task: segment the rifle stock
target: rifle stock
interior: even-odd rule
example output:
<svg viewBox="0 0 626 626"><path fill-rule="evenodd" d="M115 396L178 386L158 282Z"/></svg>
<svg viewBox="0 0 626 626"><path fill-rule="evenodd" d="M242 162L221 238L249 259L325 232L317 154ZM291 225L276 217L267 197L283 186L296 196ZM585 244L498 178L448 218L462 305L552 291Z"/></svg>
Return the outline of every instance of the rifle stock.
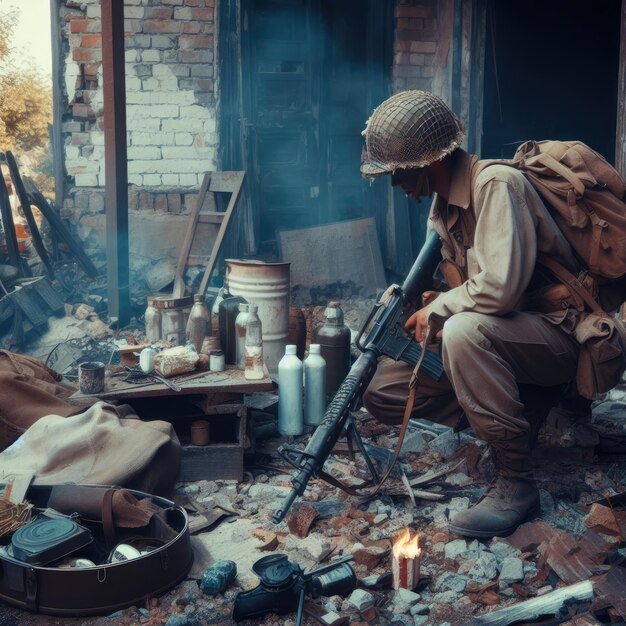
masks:
<svg viewBox="0 0 626 626"><path fill-rule="evenodd" d="M297 449L284 445L279 447L278 454L298 470L292 479L292 490L286 498L281 509L277 510L272 518L275 523L282 521L296 498L302 495L310 478L318 475L344 429L350 414L358 409L364 392L376 372L379 357L383 355L415 365L421 354L421 347L403 328L406 317L414 308L419 295L431 287L433 274L441 258L439 236L433 230L428 237L402 286L392 286L374 307L356 339L356 344L362 351L328 406L322 421L316 429L304 450ZM427 351L421 367L437 380L444 370L441 360L437 354Z"/></svg>

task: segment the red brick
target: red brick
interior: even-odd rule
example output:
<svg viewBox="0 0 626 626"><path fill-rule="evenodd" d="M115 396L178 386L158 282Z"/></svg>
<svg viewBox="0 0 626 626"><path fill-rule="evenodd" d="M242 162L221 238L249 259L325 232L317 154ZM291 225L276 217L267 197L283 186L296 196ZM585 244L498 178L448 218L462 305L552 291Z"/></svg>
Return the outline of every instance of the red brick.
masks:
<svg viewBox="0 0 626 626"><path fill-rule="evenodd" d="M89 26L90 20L84 19L71 19L70 24L70 33L79 33L86 32Z"/></svg>
<svg viewBox="0 0 626 626"><path fill-rule="evenodd" d="M412 41L410 48L411 52L422 53L432 53L436 52L437 48L437 43L433 41Z"/></svg>
<svg viewBox="0 0 626 626"><path fill-rule="evenodd" d="M431 12L431 7L421 6L410 7L408 6L399 6L395 8L395 16L398 18L422 18L430 16Z"/></svg>
<svg viewBox="0 0 626 626"><path fill-rule="evenodd" d="M182 29L180 22L178 22L171 20L146 20L143 24L143 32L148 34L171 33L179 33Z"/></svg>
<svg viewBox="0 0 626 626"><path fill-rule="evenodd" d="M74 103L72 106L72 113L74 118L80 120L85 120L91 118L95 118L95 114L93 110L89 105L82 103Z"/></svg>
<svg viewBox="0 0 626 626"><path fill-rule="evenodd" d="M81 62L88 62L86 63L101 62L101 48L80 48L75 48L72 52L72 57L74 61Z"/></svg>
<svg viewBox="0 0 626 626"><path fill-rule="evenodd" d="M405 18L397 19L397 28L405 30L419 30L423 28L423 20L409 19Z"/></svg>
<svg viewBox="0 0 626 626"><path fill-rule="evenodd" d="M211 49L214 47L214 37L209 35L182 35L179 40L179 48L182 50Z"/></svg>
<svg viewBox="0 0 626 626"><path fill-rule="evenodd" d="M184 6L191 7L197 7L202 6L204 5L203 0L184 0Z"/></svg>
<svg viewBox="0 0 626 626"><path fill-rule="evenodd" d="M301 538L306 538L313 523L318 516L319 515L317 509L307 504L303 504L288 518L288 527L292 533Z"/></svg>
<svg viewBox="0 0 626 626"><path fill-rule="evenodd" d="M425 55L420 53L411 53L409 56L409 64L412 65L424 65L425 57ZM423 72L422 75L426 75Z"/></svg>
<svg viewBox="0 0 626 626"><path fill-rule="evenodd" d="M82 35L81 42L81 46L89 48L90 47L100 47L102 43L102 39L101 35L97 34L90 34L86 33Z"/></svg>
<svg viewBox="0 0 626 626"><path fill-rule="evenodd" d="M620 513L614 512L611 508L598 504L593 504L584 522L585 526L598 532L616 537L621 535L620 526ZM624 512L621 515L624 516Z"/></svg>
<svg viewBox="0 0 626 626"><path fill-rule="evenodd" d="M409 40L400 40L396 39L395 41L394 48L396 52L410 52L411 50L411 43L413 43Z"/></svg>
<svg viewBox="0 0 626 626"><path fill-rule="evenodd" d="M71 139L72 145L86 145L90 143L90 133L73 133Z"/></svg>
<svg viewBox="0 0 626 626"><path fill-rule="evenodd" d="M154 207L154 199L152 193L142 192L139 195L139 208L145 210L152 210Z"/></svg>
<svg viewBox="0 0 626 626"><path fill-rule="evenodd" d="M212 91L214 90L213 81L209 79L199 79L197 82L197 86L198 90L203 91Z"/></svg>
<svg viewBox="0 0 626 626"><path fill-rule="evenodd" d="M424 78L430 78L434 76L435 72L434 67L430 66L428 67L423 67L421 71L421 76Z"/></svg>
<svg viewBox="0 0 626 626"><path fill-rule="evenodd" d="M195 22L187 22L183 23L183 33L188 34L195 34L199 33L201 29L201 25L199 23Z"/></svg>
<svg viewBox="0 0 626 626"><path fill-rule="evenodd" d="M154 199L154 210L160 212L167 212L167 195L163 194L157 194Z"/></svg>
<svg viewBox="0 0 626 626"><path fill-rule="evenodd" d="M523 552L534 550L542 543L550 540L556 531L548 524L544 521L538 521L521 525L514 533L503 541Z"/></svg>
<svg viewBox="0 0 626 626"><path fill-rule="evenodd" d="M394 77L421 77L421 68L418 66L413 66L402 65L393 67L393 73Z"/></svg>
<svg viewBox="0 0 626 626"><path fill-rule="evenodd" d="M193 20L202 21L213 21L214 12L212 8L194 8L191 10L192 18Z"/></svg>

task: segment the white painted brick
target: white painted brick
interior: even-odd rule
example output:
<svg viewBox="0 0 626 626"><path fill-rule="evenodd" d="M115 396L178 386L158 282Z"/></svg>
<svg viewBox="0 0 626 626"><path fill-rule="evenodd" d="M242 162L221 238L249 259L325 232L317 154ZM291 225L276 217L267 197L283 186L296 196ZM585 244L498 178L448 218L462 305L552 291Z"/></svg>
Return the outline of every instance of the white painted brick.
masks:
<svg viewBox="0 0 626 626"><path fill-rule="evenodd" d="M140 61L140 59L138 51L133 49L130 49L125 51L125 62L128 63L136 63Z"/></svg>
<svg viewBox="0 0 626 626"><path fill-rule="evenodd" d="M141 61L145 63L156 63L160 62L160 53L158 50L146 49L141 52Z"/></svg>
<svg viewBox="0 0 626 626"><path fill-rule="evenodd" d="M211 113L204 122L204 130L207 132L212 132L216 131L216 120L215 113L213 110Z"/></svg>
<svg viewBox="0 0 626 626"><path fill-rule="evenodd" d="M86 174L92 173L97 174L100 169L100 163L83 158L79 159L71 160L66 160L66 167L69 175L73 175L85 173Z"/></svg>
<svg viewBox="0 0 626 626"><path fill-rule="evenodd" d="M146 104L146 105L139 106L131 105L127 106L127 117L133 119L145 117L150 118L161 118L166 119L179 117L179 106L174 105Z"/></svg>
<svg viewBox="0 0 626 626"><path fill-rule="evenodd" d="M80 158L80 147L73 145L68 145L65 149L65 157L66 161L78 161Z"/></svg>
<svg viewBox="0 0 626 626"><path fill-rule="evenodd" d="M106 177L105 173L104 168L103 169L98 175L98 186L100 187L104 187L106 183Z"/></svg>
<svg viewBox="0 0 626 626"><path fill-rule="evenodd" d="M161 170L157 170L161 161L150 161L134 160L128 162L128 174L139 174L154 173Z"/></svg>
<svg viewBox="0 0 626 626"><path fill-rule="evenodd" d="M155 64L152 70L153 76L159 80L162 88L174 90L178 88L178 78L174 74L171 68L165 64Z"/></svg>
<svg viewBox="0 0 626 626"><path fill-rule="evenodd" d="M186 173L188 174L180 174L180 185L183 186L195 187L198 183L198 174Z"/></svg>
<svg viewBox="0 0 626 626"><path fill-rule="evenodd" d="M142 89L145 91L159 91L159 81L152 77L142 78Z"/></svg>
<svg viewBox="0 0 626 626"><path fill-rule="evenodd" d="M127 119L127 127L129 131L159 131L161 128L161 120L158 118L143 118Z"/></svg>
<svg viewBox="0 0 626 626"><path fill-rule="evenodd" d="M163 91L159 90L157 85L157 88L148 90L131 92L127 93L126 100L127 104L138 104L167 105L187 105L195 100L192 92L184 91ZM144 88L146 81L144 81Z"/></svg>
<svg viewBox="0 0 626 626"><path fill-rule="evenodd" d="M177 174L163 174L161 178L162 178L162 184L165 186L178 186L179 184L179 175Z"/></svg>
<svg viewBox="0 0 626 626"><path fill-rule="evenodd" d="M162 182L162 177L158 174L148 174L143 176L143 184L147 186L161 186Z"/></svg>
<svg viewBox="0 0 626 626"><path fill-rule="evenodd" d="M182 174L192 172L204 171L207 169L202 166L202 162L198 159L164 159L159 162L159 171L163 172L163 171Z"/></svg>
<svg viewBox="0 0 626 626"><path fill-rule="evenodd" d="M128 179L129 184L133 184L138 186L142 186L143 184L143 176L139 174L129 174Z"/></svg>
<svg viewBox="0 0 626 626"><path fill-rule="evenodd" d="M198 149L194 146L164 146L162 149L163 159L191 159L198 158Z"/></svg>
<svg viewBox="0 0 626 626"><path fill-rule="evenodd" d="M180 107L180 118L196 118L204 120L207 120L210 116L208 109L202 106L198 105L192 105L190 106Z"/></svg>
<svg viewBox="0 0 626 626"><path fill-rule="evenodd" d="M75 185L78 187L91 187L98 186L98 176L94 174L76 174L74 178L75 178Z"/></svg>
<svg viewBox="0 0 626 626"><path fill-rule="evenodd" d="M193 144L194 140L194 136L190 133L175 133L175 145L180 146L189 146Z"/></svg>
<svg viewBox="0 0 626 626"><path fill-rule="evenodd" d="M164 131L185 132L189 132L194 133L202 131L203 123L202 125L202 120L191 118L193 119L163 119L162 124L162 128Z"/></svg>
<svg viewBox="0 0 626 626"><path fill-rule="evenodd" d="M128 19L143 19L145 12L145 8L137 6L125 6L124 11L124 17Z"/></svg>
<svg viewBox="0 0 626 626"><path fill-rule="evenodd" d="M101 15L100 6L99 4L95 4L97 5L88 6L86 12L86 17L89 19L99 19Z"/></svg>
<svg viewBox="0 0 626 626"><path fill-rule="evenodd" d="M146 160L161 159L161 151L158 147L150 146L143 146L139 147L135 146L131 146L128 150L128 158L131 160Z"/></svg>
<svg viewBox="0 0 626 626"><path fill-rule="evenodd" d="M125 86L126 92L136 92L141 90L142 85L141 81L138 77L129 75L128 76L128 72L125 78Z"/></svg>
<svg viewBox="0 0 626 626"><path fill-rule="evenodd" d="M92 145L97 146L104 146L104 132L102 131L91 131L90 134L90 141Z"/></svg>
<svg viewBox="0 0 626 626"><path fill-rule="evenodd" d="M148 132L132 132L130 135L132 145L137 146L151 146L174 145L174 133L156 132L146 133Z"/></svg>

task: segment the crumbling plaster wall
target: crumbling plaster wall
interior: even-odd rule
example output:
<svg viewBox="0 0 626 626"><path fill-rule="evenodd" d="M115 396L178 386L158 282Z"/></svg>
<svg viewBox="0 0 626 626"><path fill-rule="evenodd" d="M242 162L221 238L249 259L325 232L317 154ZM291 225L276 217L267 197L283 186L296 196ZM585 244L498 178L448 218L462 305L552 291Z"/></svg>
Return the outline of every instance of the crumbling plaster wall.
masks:
<svg viewBox="0 0 626 626"><path fill-rule="evenodd" d="M182 215L194 205L203 173L215 168L217 143L214 62L215 36L215 0L124 0L129 199L131 239L135 262L144 255L155 258L154 241L160 241L159 254L177 258L177 248L184 235L188 220ZM76 226L80 238L93 250L104 250L104 144L100 0L63 0L60 4L65 96L67 105L62 124L65 166L67 174L64 213Z"/></svg>

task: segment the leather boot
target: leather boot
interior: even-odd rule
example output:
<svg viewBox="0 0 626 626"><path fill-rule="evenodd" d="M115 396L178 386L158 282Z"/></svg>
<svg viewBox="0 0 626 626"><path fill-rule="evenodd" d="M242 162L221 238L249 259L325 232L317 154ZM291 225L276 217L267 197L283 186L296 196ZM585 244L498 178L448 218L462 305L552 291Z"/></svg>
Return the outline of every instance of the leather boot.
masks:
<svg viewBox="0 0 626 626"><path fill-rule="evenodd" d="M480 538L491 538L495 536L509 536L523 522L537 516L540 512L540 505L539 492L534 480L498 476L495 482L474 506L455 515L449 525L449 531L464 536Z"/></svg>

